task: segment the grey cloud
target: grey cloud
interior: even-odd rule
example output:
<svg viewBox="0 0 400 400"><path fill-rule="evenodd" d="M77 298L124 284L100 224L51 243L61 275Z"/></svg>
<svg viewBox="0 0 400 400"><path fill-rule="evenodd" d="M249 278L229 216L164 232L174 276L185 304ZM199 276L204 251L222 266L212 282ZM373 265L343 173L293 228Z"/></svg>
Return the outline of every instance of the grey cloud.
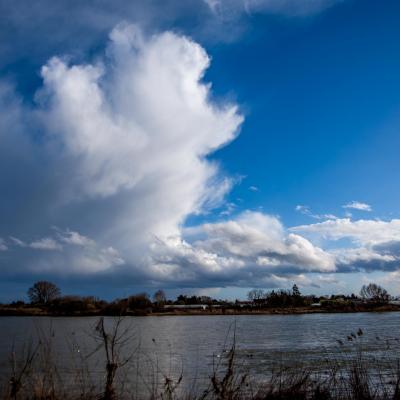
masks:
<svg viewBox="0 0 400 400"><path fill-rule="evenodd" d="M62 250L62 246L56 241L52 238L44 238L31 242L29 245L30 248L41 250Z"/></svg>
<svg viewBox="0 0 400 400"><path fill-rule="evenodd" d="M68 54L79 62L86 59L87 52L95 52L102 46L112 28L122 21L140 24L145 31L149 32L171 30L182 32L202 42L229 41L233 40L246 30L250 22L248 17L255 13L274 13L289 16L300 16L313 15L341 1L339 0L210 0L206 1L200 0L150 0L146 1L136 0L115 0L111 2L104 0L88 0L84 2L77 0L41 1L15 0L0 2L0 13L3 22L0 26L0 70L14 77L20 72L20 77L26 81L26 74L30 75L31 82L25 82L25 88L29 90L40 84L36 73L51 55ZM26 49L29 49L29 58L27 58Z"/></svg>
<svg viewBox="0 0 400 400"><path fill-rule="evenodd" d="M93 246L96 244L95 241L83 235L82 235L78 232L72 231L68 229L65 231L60 230L56 228L55 228L58 234L59 240L62 242L78 246Z"/></svg>
<svg viewBox="0 0 400 400"><path fill-rule="evenodd" d="M10 237L6 248L12 253L13 261L13 267L12 271L7 271L3 268L3 275L6 271L10 275L14 277L45 274L52 276L62 275L66 277L73 276L77 277L91 275L107 270L111 268L125 263L116 249L111 246L106 247L102 247L92 239L84 236L76 232L68 230L64 232L57 230L56 234L31 241L25 242L15 237Z"/></svg>
<svg viewBox="0 0 400 400"><path fill-rule="evenodd" d="M391 271L396 270L400 267L399 260L400 253L392 252L382 252L374 247L347 248L345 249L339 249L332 252L335 254L337 267L339 272L378 271Z"/></svg>
<svg viewBox="0 0 400 400"><path fill-rule="evenodd" d="M5 243L4 239L0 238L0 251L4 251L8 250L8 248L6 244Z"/></svg>

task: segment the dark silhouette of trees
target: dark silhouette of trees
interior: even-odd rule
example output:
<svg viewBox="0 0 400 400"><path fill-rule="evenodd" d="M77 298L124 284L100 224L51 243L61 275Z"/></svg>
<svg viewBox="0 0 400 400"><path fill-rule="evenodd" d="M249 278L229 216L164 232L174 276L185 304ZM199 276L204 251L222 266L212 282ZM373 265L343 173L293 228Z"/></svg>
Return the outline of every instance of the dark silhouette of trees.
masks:
<svg viewBox="0 0 400 400"><path fill-rule="evenodd" d="M305 302L305 300L304 296L302 296L300 291L297 285L295 283L292 288L292 293L291 298L293 307L294 306L304 306Z"/></svg>
<svg viewBox="0 0 400 400"><path fill-rule="evenodd" d="M31 303L43 304L47 304L52 301L58 298L61 294L60 289L54 284L50 282L46 281L37 281L28 291L28 295Z"/></svg>
<svg viewBox="0 0 400 400"><path fill-rule="evenodd" d="M267 306L272 307L278 307L280 308L293 306L293 297L290 291L282 290L274 291L273 289L271 292L267 293L265 297Z"/></svg>
<svg viewBox="0 0 400 400"><path fill-rule="evenodd" d="M55 313L68 315L69 314L86 314L95 313L96 311L104 309L108 305L105 301L97 299L97 298L90 296L83 297L79 296L72 296L71 295L67 296L59 297L51 302L49 306L50 310Z"/></svg>
<svg viewBox="0 0 400 400"><path fill-rule="evenodd" d="M152 309L152 304L147 293L138 293L140 294L133 295L128 298L128 305L129 309L134 310Z"/></svg>
<svg viewBox="0 0 400 400"><path fill-rule="evenodd" d="M372 301L378 303L388 303L390 296L386 290L380 286L374 283L370 283L369 285L363 285L360 292L361 297L366 300Z"/></svg>
<svg viewBox="0 0 400 400"><path fill-rule="evenodd" d="M102 308L102 312L106 315L111 315L120 316L126 314L126 313L128 309L128 299L115 299L114 301L110 302L107 304Z"/></svg>
<svg viewBox="0 0 400 400"><path fill-rule="evenodd" d="M201 297L199 296L194 296L196 295L191 296L183 295L179 295L177 298L175 303L181 305L187 305L192 304L190 305L197 304L202 304L203 302Z"/></svg>
<svg viewBox="0 0 400 400"><path fill-rule="evenodd" d="M252 301L254 305L256 305L259 307L299 307L303 306L307 303L307 299L303 296L302 296L298 286L294 284L291 291L289 290L274 290L267 292L261 289L253 289L247 293L248 300Z"/></svg>
<svg viewBox="0 0 400 400"><path fill-rule="evenodd" d="M301 295L300 291L297 285L295 283L292 288L292 295L295 297L300 297Z"/></svg>

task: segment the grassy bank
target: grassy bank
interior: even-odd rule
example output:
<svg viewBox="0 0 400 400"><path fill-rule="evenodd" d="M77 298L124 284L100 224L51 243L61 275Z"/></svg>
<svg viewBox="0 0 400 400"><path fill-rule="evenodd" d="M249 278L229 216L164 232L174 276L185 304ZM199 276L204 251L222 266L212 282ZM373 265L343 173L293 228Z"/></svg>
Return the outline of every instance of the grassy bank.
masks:
<svg viewBox="0 0 400 400"><path fill-rule="evenodd" d="M275 308L251 307L222 307L218 308L212 307L208 307L205 309L179 309L175 310L159 308L137 309L120 310L106 309L59 309L50 307L26 305L16 307L12 305L8 305L0 306L0 316L121 316L151 316L206 315L267 315L280 314L284 315L297 314L328 313L344 313L367 312L396 312L400 311L400 305L385 304L383 305L372 305L368 304L362 305L345 305L313 307L279 307Z"/></svg>

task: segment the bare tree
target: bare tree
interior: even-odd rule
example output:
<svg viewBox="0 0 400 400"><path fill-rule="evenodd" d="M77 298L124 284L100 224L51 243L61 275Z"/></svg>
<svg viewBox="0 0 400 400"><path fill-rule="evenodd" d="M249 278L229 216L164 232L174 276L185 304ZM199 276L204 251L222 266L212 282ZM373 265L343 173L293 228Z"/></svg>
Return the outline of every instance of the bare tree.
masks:
<svg viewBox="0 0 400 400"><path fill-rule="evenodd" d="M28 295L32 303L46 304L55 299L60 297L61 293L60 289L54 284L50 282L46 281L37 281L28 291Z"/></svg>
<svg viewBox="0 0 400 400"><path fill-rule="evenodd" d="M122 317L117 318L111 327L107 331L105 324L104 317L101 317L96 324L95 329L94 339L99 342L99 346L87 357L89 357L96 353L101 347L104 350L106 358L106 381L103 396L99 398L102 400L114 400L117 398L114 383L116 376L117 370L129 363L137 350L137 348L130 353L126 351L128 346L132 344L132 340L135 334L132 331L132 326L130 325L122 327L123 319Z"/></svg>
<svg viewBox="0 0 400 400"><path fill-rule="evenodd" d="M361 289L360 294L363 299L369 300L380 303L386 303L390 300L390 296L386 290L377 284L371 283L368 285L363 285Z"/></svg>
<svg viewBox="0 0 400 400"><path fill-rule="evenodd" d="M153 298L154 302L158 305L161 305L165 303L166 301L166 296L165 292L161 289L159 290L158 290L154 293Z"/></svg>
<svg viewBox="0 0 400 400"><path fill-rule="evenodd" d="M265 294L263 290L261 289L253 289L248 292L247 296L249 300L255 302L260 300L264 298L265 296Z"/></svg>

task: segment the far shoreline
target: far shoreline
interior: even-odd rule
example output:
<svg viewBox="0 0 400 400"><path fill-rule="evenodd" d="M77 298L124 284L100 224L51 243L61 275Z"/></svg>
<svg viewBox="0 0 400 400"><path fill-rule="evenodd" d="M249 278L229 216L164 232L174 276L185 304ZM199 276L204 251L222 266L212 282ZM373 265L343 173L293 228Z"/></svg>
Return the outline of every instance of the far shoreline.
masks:
<svg viewBox="0 0 400 400"><path fill-rule="evenodd" d="M308 307L288 308L258 309L247 309L243 310L233 309L223 309L219 308L208 310L187 310L161 311L150 312L140 311L132 311L121 314L116 314L93 312L81 312L71 313L49 312L48 310L37 308L0 308L0 317L143 317L196 316L238 316L243 315L247 316L270 315L294 315L317 314L343 314L397 312L400 312L400 305L384 305L370 308L365 307L342 309L336 309L312 308Z"/></svg>

